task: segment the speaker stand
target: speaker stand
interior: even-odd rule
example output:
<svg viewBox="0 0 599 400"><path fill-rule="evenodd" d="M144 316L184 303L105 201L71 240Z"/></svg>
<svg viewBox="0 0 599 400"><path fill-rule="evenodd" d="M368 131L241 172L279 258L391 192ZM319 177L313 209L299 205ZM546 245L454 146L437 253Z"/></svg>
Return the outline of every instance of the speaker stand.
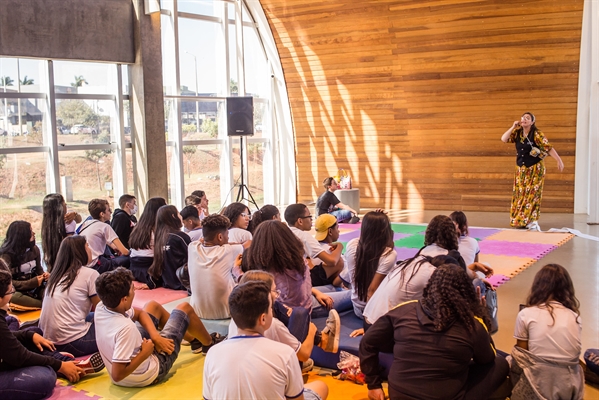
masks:
<svg viewBox="0 0 599 400"><path fill-rule="evenodd" d="M241 177L240 175L241 182L233 187L232 190L237 186L238 190L236 201L237 202L247 201L249 204L253 204L256 208L256 210L260 210L250 191L248 186L245 184L244 177L244 157L243 159L244 151L243 138L244 137L240 136L240 157ZM248 197L244 197L246 192Z"/></svg>

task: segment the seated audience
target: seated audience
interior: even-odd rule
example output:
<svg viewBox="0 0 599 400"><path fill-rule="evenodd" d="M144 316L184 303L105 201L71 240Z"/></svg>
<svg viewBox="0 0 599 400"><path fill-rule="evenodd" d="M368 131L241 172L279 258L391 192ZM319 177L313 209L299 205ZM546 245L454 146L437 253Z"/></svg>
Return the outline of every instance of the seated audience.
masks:
<svg viewBox="0 0 599 400"><path fill-rule="evenodd" d="M388 216L383 211L378 210L366 214L363 218L359 238L352 239L347 243L345 255L348 276L351 285L353 309L356 316L363 318L362 313L366 304L376 291L383 280L395 266L397 254L394 248L393 233Z"/></svg>
<svg viewBox="0 0 599 400"><path fill-rule="evenodd" d="M196 190L191 193L191 195L197 196L200 200L200 202L198 206L198 209L200 213L200 219L203 220L206 216L210 215L209 208L209 200L204 190Z"/></svg>
<svg viewBox="0 0 599 400"><path fill-rule="evenodd" d="M87 266L96 270L100 273L114 269L119 266L129 266L129 250L125 248L111 226L107 223L110 219L112 211L108 202L103 199L92 199L88 205L88 210L92 219L84 221L79 228L79 235L84 236L88 244L92 251L92 261ZM106 248L108 246L120 255L116 257L106 254Z"/></svg>
<svg viewBox="0 0 599 400"><path fill-rule="evenodd" d="M64 216L66 233L67 236L71 236L75 234L77 225L82 222L82 218L80 214L75 211L69 210L67 209Z"/></svg>
<svg viewBox="0 0 599 400"><path fill-rule="evenodd" d="M357 212L347 205L343 204L334 193L338 188L338 184L333 177L328 177L324 179L323 184L325 188L325 192L317 199L316 205L317 217L326 213L334 215L340 223L355 223L359 222L359 217L357 217Z"/></svg>
<svg viewBox="0 0 599 400"><path fill-rule="evenodd" d="M285 344L276 342L264 337L265 333L271 326L273 319L271 289L266 283L253 281L238 285L228 298L232 317L238 328L238 336L232 337L214 347L207 356L204 364L203 385L203 398L208 399L240 399L244 398L261 399L283 399L287 398L326 399L328 392L327 386L321 382L312 382L304 386L300 367L294 350Z"/></svg>
<svg viewBox="0 0 599 400"><path fill-rule="evenodd" d="M178 278L176 272L178 269L187 265L188 259L188 246L191 242L189 236L185 233L181 231L182 223L180 215L175 206L171 205L161 206L158 211L156 221L155 231L154 254L153 262L148 271L147 284L149 288L163 287L178 290L187 290Z"/></svg>
<svg viewBox="0 0 599 400"><path fill-rule="evenodd" d="M154 259L154 246L156 218L159 208L166 205L164 198L159 197L155 197L148 200L139 221L133 230L130 237L130 269L134 276L135 280L147 284L148 270L152 264Z"/></svg>
<svg viewBox="0 0 599 400"><path fill-rule="evenodd" d="M222 215L214 214L203 219L203 229L204 241L193 242L188 248L189 256L189 269L190 288L192 293L190 303L200 318L209 319L224 319L230 317L228 303L228 297L235 285L233 270L236 259L242 254L244 249L241 244L229 244L227 236L230 224L229 219Z"/></svg>
<svg viewBox="0 0 599 400"><path fill-rule="evenodd" d="M288 307L302 307L311 312L312 317L322 317L334 315L331 311L341 312L352 308L349 290L322 293L318 288L313 288L310 280L309 269L303 257L303 245L284 223L275 220L262 223L258 228L251 247L245 250L242 260L242 267L243 271L259 269L272 273L275 278L276 285L281 292L280 301ZM326 287L320 287L324 290L331 290Z"/></svg>
<svg viewBox="0 0 599 400"><path fill-rule="evenodd" d="M424 289L421 300L404 302L379 318L366 332L360 344L359 354L361 370L366 376L369 399L384 399L379 362L379 352L393 353L393 361L388 379L389 399L486 399L507 380L508 362L496 353L492 340L487 330L490 321L468 276L461 267L448 263L436 269Z"/></svg>
<svg viewBox="0 0 599 400"><path fill-rule="evenodd" d="M513 387L512 400L528 399L582 399L584 390L584 374L579 364L581 352L581 324L578 299L576 298L573 283L566 269L559 264L547 264L536 274L524 308L518 314L514 334L517 342L511 354L511 375Z"/></svg>
<svg viewBox="0 0 599 400"><path fill-rule="evenodd" d="M16 290L11 299L11 308L16 309L37 309L41 308L44 294L45 284L48 278L48 274L43 271L40 258L40 251L35 242L35 234L32 229L30 223L25 221L15 221L10 224L6 233L6 237L0 248L0 257L6 264L12 276L13 284Z"/></svg>
<svg viewBox="0 0 599 400"><path fill-rule="evenodd" d="M66 224L69 224L66 220L67 206L62 195L56 193L49 194L44 197L42 209L42 225L41 232L42 244L43 260L46 266L47 273L51 271L62 240L67 236Z"/></svg>
<svg viewBox="0 0 599 400"><path fill-rule="evenodd" d="M119 205L120 209L116 209L113 214L111 222L109 222L126 250L130 248L129 241L130 236L133 229L137 223L136 215L138 210L137 202L135 196L124 194L119 199Z"/></svg>
<svg viewBox="0 0 599 400"><path fill-rule="evenodd" d="M91 354L98 351L95 334L92 307L98 303L99 299L96 294L95 282L99 275L96 270L83 267L91 262L91 250L83 236L72 236L64 239L62 243L52 272L49 278L41 313L39 325L47 339L53 342L58 350L70 353L77 357Z"/></svg>
<svg viewBox="0 0 599 400"><path fill-rule="evenodd" d="M426 229L424 242L425 246L419 250L415 256L402 262L391 272L385 277L364 308L363 314L366 323L371 324L397 305L409 300L420 299L423 290L436 267L429 261L436 256L449 254L461 262L461 266L465 269L471 279L477 279L476 271L480 271L487 275L492 274L492 269L480 263L476 263L466 266L463 260L457 251L458 247L458 238L453 220L444 215L437 215L431 220Z"/></svg>
<svg viewBox="0 0 599 400"><path fill-rule="evenodd" d="M147 302L143 310L132 307L135 293L132 273L122 267L115 270L103 273L96 282L96 289L101 301L98 305L94 316L97 342L99 350L112 382L117 385L128 387L144 387L163 381L168 374L179 354L181 342L184 338L192 343L192 351L199 352L202 345L195 349L193 339L210 346L212 339L189 303L180 303L170 315L161 305L154 301Z"/></svg>
<svg viewBox="0 0 599 400"><path fill-rule="evenodd" d="M278 301L280 293L276 286L273 275L265 271L256 270L252 270L243 274L239 283L241 284L252 281L261 281L266 283L271 288L271 292L274 318L271 327L265 331L264 336L275 341L286 344L292 348L296 353L299 361L306 362L307 369L313 368L313 361L309 362L310 356L315 345L328 352L337 352L340 330L333 326L325 329L326 332L318 332L316 326L307 320L302 322L303 315L310 317L306 314L298 316L303 308L289 308ZM238 335L238 329L234 320L231 320L229 327L229 337L234 337ZM307 332L303 333L299 333L303 328L297 325L305 322L309 323ZM325 333L329 331L334 331L336 336L332 337ZM335 324L336 320L332 319L328 322ZM289 330L294 328L294 333ZM297 316L297 320L293 320Z"/></svg>
<svg viewBox="0 0 599 400"><path fill-rule="evenodd" d="M309 259L311 267L310 270L311 281L313 286L322 286L331 284L336 279L343 268L343 262L340 262L343 246L337 245L334 250L330 253L324 250L315 237L311 235L312 221L313 217L310 213L309 209L303 204L292 204L286 208L284 216L289 228L302 243L304 258Z"/></svg>
<svg viewBox="0 0 599 400"><path fill-rule="evenodd" d="M181 211L181 216L184 230L189 236L191 241L197 241L203 237L202 230L202 225L197 208L193 206L185 206Z"/></svg>
<svg viewBox="0 0 599 400"><path fill-rule="evenodd" d="M317 218L314 225L315 231L314 237L319 243L323 251L330 254L337 250L340 245L343 249L343 245L337 242L340 234L339 229L339 225L336 218L329 214L323 214ZM344 287L341 274L346 273L345 258L341 256L334 269L342 271L330 282L333 286L340 287ZM315 271L313 267L311 271ZM350 283L347 279L346 282Z"/></svg>
<svg viewBox="0 0 599 400"><path fill-rule="evenodd" d="M229 243L236 243L243 244L248 241L251 241L253 235L247 230L252 217L248 207L244 203L236 203L231 203L223 210L222 215L226 216L230 220L231 224L228 235Z"/></svg>
<svg viewBox="0 0 599 400"><path fill-rule="evenodd" d="M57 372L71 382L76 382L87 373L99 372L103 367L102 361L91 357L83 361L75 362L73 358L56 352L53 343L33 331L19 331L11 332L8 328L6 322L8 305L15 290L12 284L11 274L0 268L0 340L1 344L0 349L0 398L4 399L19 400L45 399L51 395L56 385ZM4 263L0 259L0 264Z"/></svg>
<svg viewBox="0 0 599 400"><path fill-rule="evenodd" d="M459 236L458 249L466 264L469 265L475 262L479 262L478 257L480 250L477 240L469 236L468 235L468 224L466 215L460 211L455 211L450 214L450 217L454 223Z"/></svg>
<svg viewBox="0 0 599 400"><path fill-rule="evenodd" d="M265 221L272 220L276 220L281 221L280 211L276 206L272 205L265 205L253 214L248 227L248 231L253 235L259 224Z"/></svg>

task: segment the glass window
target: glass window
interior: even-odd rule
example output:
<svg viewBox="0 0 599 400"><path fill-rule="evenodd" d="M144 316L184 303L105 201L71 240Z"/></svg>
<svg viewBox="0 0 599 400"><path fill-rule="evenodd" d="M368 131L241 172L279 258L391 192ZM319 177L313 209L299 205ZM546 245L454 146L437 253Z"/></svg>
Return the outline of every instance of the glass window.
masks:
<svg viewBox="0 0 599 400"><path fill-rule="evenodd" d="M186 196L197 190L204 190L211 206L210 208L211 212L217 212L220 206L220 162L222 145L217 144L196 146L186 145L183 146L185 194Z"/></svg>
<svg viewBox="0 0 599 400"><path fill-rule="evenodd" d="M196 0L192 1L178 1L178 11L196 14L216 17L220 17L222 14L222 9L224 2L216 0Z"/></svg>
<svg viewBox="0 0 599 400"><path fill-rule="evenodd" d="M22 147L43 146L43 129L47 123L46 119L45 106L46 100L42 99L0 99L0 148Z"/></svg>
<svg viewBox="0 0 599 400"><path fill-rule="evenodd" d="M57 129L61 134L58 139L59 145L88 144L109 143L112 141L111 134L115 125L115 110L114 101L110 100L88 100L66 99L66 100L56 100L56 107Z"/></svg>
<svg viewBox="0 0 599 400"><path fill-rule="evenodd" d="M46 75L45 69L47 64L42 60L27 59L7 58L0 58L0 91L5 92L38 93L42 91Z"/></svg>
<svg viewBox="0 0 599 400"><path fill-rule="evenodd" d="M268 102L261 99L254 98L253 104L254 112L254 138L270 137L269 124L268 106Z"/></svg>
<svg viewBox="0 0 599 400"><path fill-rule="evenodd" d="M129 66L127 65L121 65L120 68L121 68L122 84L122 94L125 95L129 95L130 93L129 78Z"/></svg>
<svg viewBox="0 0 599 400"><path fill-rule="evenodd" d="M54 61L54 73L55 89L56 93L98 94L115 94L116 77L114 64L64 61Z"/></svg>
<svg viewBox="0 0 599 400"><path fill-rule="evenodd" d="M219 123L221 115L224 111L224 101L187 101L181 100L181 106L182 128L183 140L217 139L218 135ZM199 125L197 122L199 119Z"/></svg>
<svg viewBox="0 0 599 400"><path fill-rule="evenodd" d="M135 194L134 187L134 178L133 161L132 150L133 149L129 148L125 150L126 156L126 162L125 160L126 167L127 185L126 189L126 193L131 194Z"/></svg>
<svg viewBox="0 0 599 400"><path fill-rule="evenodd" d="M127 143L131 143L131 120L130 101L128 100L123 100L123 112L124 130L124 134L125 142Z"/></svg>
<svg viewBox="0 0 599 400"><path fill-rule="evenodd" d="M264 203L264 191L263 184L262 161L264 152L262 143L248 143L246 147L247 149L247 165L244 166L248 179L245 183L249 189L252 196L260 208ZM240 145L239 138L234 138L232 146L233 158L233 181L238 186L241 182L241 168ZM235 201L238 193L238 187L236 187L231 194L231 201ZM247 193L244 192L244 195L247 199Z"/></svg>
<svg viewBox="0 0 599 400"><path fill-rule="evenodd" d="M246 82L246 94L257 97L266 98L270 97L271 89L271 79L270 69L261 43L257 35L256 30L252 27L244 27L244 62Z"/></svg>
<svg viewBox="0 0 599 400"><path fill-rule="evenodd" d="M0 241L4 238L7 229L11 222L17 220L24 220L31 223L38 240L40 240L41 224L42 215L41 210L43 199L47 192L46 185L46 173L47 153L42 152L28 153L0 155L0 210Z"/></svg>
<svg viewBox="0 0 599 400"><path fill-rule="evenodd" d="M104 150L88 150L66 151L59 151L61 185L70 180L72 187L73 201L68 201L69 207L83 215L88 215L87 205L91 199L97 198L106 199L113 204L113 165L113 159L114 155L111 149Z"/></svg>
<svg viewBox="0 0 599 400"><path fill-rule="evenodd" d="M221 25L216 22L179 18L179 46L181 95L196 96L196 83L197 91L201 96L224 95L226 87L223 83L225 67L225 45Z"/></svg>
<svg viewBox="0 0 599 400"><path fill-rule="evenodd" d="M237 41L235 25L233 24L229 24L229 54L230 76L230 95L235 95L239 94L239 90L238 85L239 81L238 70L238 65L239 61L237 57ZM238 56L242 57L243 53L240 51Z"/></svg>

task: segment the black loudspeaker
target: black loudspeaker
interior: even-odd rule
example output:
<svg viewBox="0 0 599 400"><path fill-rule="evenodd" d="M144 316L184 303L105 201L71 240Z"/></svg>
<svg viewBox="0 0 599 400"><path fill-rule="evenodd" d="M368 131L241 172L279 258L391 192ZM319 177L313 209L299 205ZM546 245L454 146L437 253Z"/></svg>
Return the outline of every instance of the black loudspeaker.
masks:
<svg viewBox="0 0 599 400"><path fill-rule="evenodd" d="M253 97L228 97L226 101L227 115L228 136L250 136L254 134L253 102Z"/></svg>

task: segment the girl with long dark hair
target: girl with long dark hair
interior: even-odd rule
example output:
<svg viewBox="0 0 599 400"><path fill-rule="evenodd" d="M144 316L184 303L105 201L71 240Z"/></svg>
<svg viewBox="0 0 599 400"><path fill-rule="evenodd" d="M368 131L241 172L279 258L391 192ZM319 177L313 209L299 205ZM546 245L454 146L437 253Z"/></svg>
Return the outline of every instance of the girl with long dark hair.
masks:
<svg viewBox="0 0 599 400"><path fill-rule="evenodd" d="M159 208L156 219L154 249L154 259L152 264L148 270L148 279L147 283L150 288L163 287L178 290L187 290L177 277L176 273L177 269L186 265L188 261L188 246L191 241L188 235L181 231L182 226L182 219L176 207L172 205L167 205Z"/></svg>
<svg viewBox="0 0 599 400"><path fill-rule="evenodd" d="M160 197L155 197L148 200L145 205L144 210L138 222L132 231L129 240L130 248L130 269L134 276L135 280L147 284L147 276L148 270L152 264L154 259L154 247L156 219L159 208L166 205L165 199Z"/></svg>
<svg viewBox="0 0 599 400"><path fill-rule="evenodd" d="M48 278L48 273L45 273L41 265L40 252L35 241L35 235L29 222L23 221L14 221L9 225L4 242L0 248L0 257L5 261L12 276L13 284L16 290L11 299L11 308L18 310L39 309L42 305L42 301L44 294L45 283Z"/></svg>
<svg viewBox="0 0 599 400"><path fill-rule="evenodd" d="M368 300L375 292L383 280L395 265L397 255L394 249L393 234L388 216L380 210L366 213L363 219L359 238L350 240L346 245L345 262L352 287L352 293L351 297L355 314L360 318Z"/></svg>
<svg viewBox="0 0 599 400"><path fill-rule="evenodd" d="M272 205L265 205L257 211L253 213L252 217L248 226L247 230L253 235L259 224L265 221L274 220L281 221L280 211L276 206Z"/></svg>
<svg viewBox="0 0 599 400"><path fill-rule="evenodd" d="M59 250L53 270L49 278L41 313L39 325L47 339L53 342L58 350L70 353L77 357L94 353L98 351L95 334L92 309L100 300L96 293L95 282L99 275L97 271L91 268L83 267L91 262L92 254L84 236L72 236L64 239Z"/></svg>
<svg viewBox="0 0 599 400"><path fill-rule="evenodd" d="M438 267L433 273L423 291L422 299L402 303L378 319L366 332L360 344L360 364L370 390L368 398L384 399L380 373L379 352L391 352L395 355L388 378L390 399L412 398L427 399L441 398L462 399L487 399L506 379L509 365L504 358L496 355L492 340L487 330L490 322L485 309L481 304L470 279L462 267L451 264L446 264Z"/></svg>
<svg viewBox="0 0 599 400"><path fill-rule="evenodd" d="M430 222L425 232L424 245L415 256L400 263L383 281L377 290L368 302L363 313L368 323L372 324L381 316L397 305L403 302L420 298L423 290L436 267L430 261L434 256L450 254L459 261L472 279L476 278L474 271L480 271L488 275L492 273L492 269L480 263L471 264L467 266L458 252L458 238L454 222L446 215L437 215Z"/></svg>
<svg viewBox="0 0 599 400"><path fill-rule="evenodd" d="M65 216L67 211L67 207L62 194L55 193L46 195L43 201L42 212L42 229L41 233L42 239L42 248L47 271L51 272L59 249L62 241L67 235L65 223Z"/></svg>
<svg viewBox="0 0 599 400"><path fill-rule="evenodd" d="M226 216L231 221L231 226L229 230L229 243L233 244L236 243L243 244L252 239L252 234L248 229L252 216L248 207L242 203L236 202L229 205L223 210L222 215Z"/></svg>
<svg viewBox="0 0 599 400"><path fill-rule="evenodd" d="M514 335L517 341L512 353L511 373L514 385L514 393L512 399L527 399L540 398L535 393L541 394L543 398L559 398L582 399L584 386L583 373L578 362L581 352L581 325L579 304L570 275L564 267L558 264L547 264L536 274L524 308L518 313Z"/></svg>

